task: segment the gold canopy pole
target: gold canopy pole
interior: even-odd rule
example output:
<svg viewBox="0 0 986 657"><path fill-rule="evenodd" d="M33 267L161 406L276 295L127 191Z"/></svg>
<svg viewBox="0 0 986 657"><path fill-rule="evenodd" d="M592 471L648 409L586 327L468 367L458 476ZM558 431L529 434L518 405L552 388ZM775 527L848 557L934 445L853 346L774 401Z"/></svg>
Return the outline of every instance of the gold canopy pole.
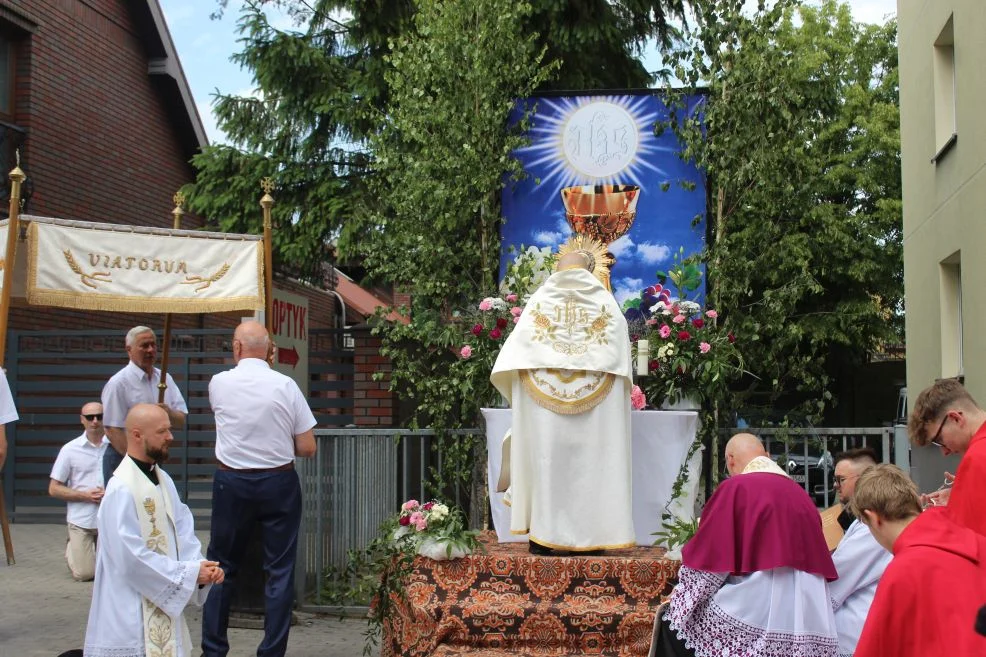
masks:
<svg viewBox="0 0 986 657"><path fill-rule="evenodd" d="M19 166L19 150L16 154L16 166L9 174L11 186L8 229L5 256L3 262L2 291L0 295L0 366L4 364L10 303L13 284L13 274L16 252L16 244L19 237L19 217L21 186L26 176ZM3 483L0 479L0 527L2 531L6 559L9 566L16 563L7 515ZM5 431L5 427L0 426L0 431Z"/></svg>
<svg viewBox="0 0 986 657"><path fill-rule="evenodd" d="M160 379L158 386L159 390L159 403L164 403L167 384L167 372L170 348L172 315L170 312L165 315L162 358L160 368L161 372ZM179 191L172 197L176 207L172 210L173 220L173 228L177 230L181 228L181 222L184 211L182 207L185 201L184 195Z"/></svg>
<svg viewBox="0 0 986 657"><path fill-rule="evenodd" d="M267 177L262 180L261 185L265 193L259 202L263 209L264 276L265 312L265 324L273 345L273 303L272 280L272 230L271 209L274 204L274 200L270 193L273 188L272 178Z"/></svg>

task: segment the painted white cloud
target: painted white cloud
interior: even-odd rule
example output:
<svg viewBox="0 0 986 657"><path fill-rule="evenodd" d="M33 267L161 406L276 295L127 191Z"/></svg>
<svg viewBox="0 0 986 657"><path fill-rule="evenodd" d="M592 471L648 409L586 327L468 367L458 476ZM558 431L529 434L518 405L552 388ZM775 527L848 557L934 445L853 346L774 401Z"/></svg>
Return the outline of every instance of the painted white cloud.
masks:
<svg viewBox="0 0 986 657"><path fill-rule="evenodd" d="M613 293L621 307L625 300L638 296L643 286L643 280L639 278L628 278L624 277L613 281Z"/></svg>
<svg viewBox="0 0 986 657"><path fill-rule="evenodd" d="M616 258L628 257L632 255L635 245L629 235L624 235L624 236L609 244L608 249Z"/></svg>
<svg viewBox="0 0 986 657"><path fill-rule="evenodd" d="M558 244L563 240L564 236L562 233L553 231L535 231L531 237L533 243L539 246L549 246L553 247Z"/></svg>
<svg viewBox="0 0 986 657"><path fill-rule="evenodd" d="M671 249L668 245L645 242L637 245L636 252L638 258L643 264L652 265L658 264L667 260L671 254Z"/></svg>

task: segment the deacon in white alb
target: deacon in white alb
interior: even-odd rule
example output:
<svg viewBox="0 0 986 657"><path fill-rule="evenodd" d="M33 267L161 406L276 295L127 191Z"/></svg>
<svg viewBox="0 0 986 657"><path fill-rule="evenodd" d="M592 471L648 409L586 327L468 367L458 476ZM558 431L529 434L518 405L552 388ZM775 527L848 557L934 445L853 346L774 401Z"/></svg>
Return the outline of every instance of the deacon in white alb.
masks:
<svg viewBox="0 0 986 657"><path fill-rule="evenodd" d="M98 514L99 546L97 555L96 576L84 647L84 657L143 657L155 655L190 657L192 646L182 611L190 603L202 605L212 584L223 582L224 574L218 563L205 560L194 532L192 514L179 497L173 481L159 466L166 461L172 436L168 414L157 405L139 404L131 409L126 418L127 454L107 486Z"/></svg>

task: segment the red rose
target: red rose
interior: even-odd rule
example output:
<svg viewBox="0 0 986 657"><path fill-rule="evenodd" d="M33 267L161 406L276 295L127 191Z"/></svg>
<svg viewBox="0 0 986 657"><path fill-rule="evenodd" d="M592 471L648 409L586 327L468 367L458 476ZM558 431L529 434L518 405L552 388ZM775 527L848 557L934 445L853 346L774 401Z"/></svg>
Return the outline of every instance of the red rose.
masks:
<svg viewBox="0 0 986 657"><path fill-rule="evenodd" d="M658 360L650 360L648 364L648 369L652 371L654 370L658 370L660 366L660 364Z"/></svg>
<svg viewBox="0 0 986 657"><path fill-rule="evenodd" d="M496 323L496 327L501 330L505 328L506 328L508 323L506 319L501 317L497 319Z"/></svg>
<svg viewBox="0 0 986 657"><path fill-rule="evenodd" d="M692 325L697 329L701 329L704 325L704 320L701 318L697 318L693 320L692 321Z"/></svg>
<svg viewBox="0 0 986 657"><path fill-rule="evenodd" d="M422 509L428 511L426 510L430 510L434 505L434 502L429 502L422 505Z"/></svg>
<svg viewBox="0 0 986 657"><path fill-rule="evenodd" d="M734 343L735 341L735 337L730 331L727 336L729 343Z"/></svg>
<svg viewBox="0 0 986 657"><path fill-rule="evenodd" d="M683 366L679 365L677 368L677 372L680 376L681 375L685 373L685 370Z"/></svg>
<svg viewBox="0 0 986 657"><path fill-rule="evenodd" d="M691 336L689 332L684 330L678 332L678 336L679 340L684 341L688 341L691 337Z"/></svg>
<svg viewBox="0 0 986 657"><path fill-rule="evenodd" d="M482 324L477 323L472 327L471 331L474 335L479 336L483 332L484 328Z"/></svg>
<svg viewBox="0 0 986 657"><path fill-rule="evenodd" d="M489 332L489 337L492 339L497 340L501 338L502 334L501 330L499 328L495 328Z"/></svg>
<svg viewBox="0 0 986 657"><path fill-rule="evenodd" d="M408 526L410 523L410 517L408 516L401 516L399 519L399 525L402 526Z"/></svg>

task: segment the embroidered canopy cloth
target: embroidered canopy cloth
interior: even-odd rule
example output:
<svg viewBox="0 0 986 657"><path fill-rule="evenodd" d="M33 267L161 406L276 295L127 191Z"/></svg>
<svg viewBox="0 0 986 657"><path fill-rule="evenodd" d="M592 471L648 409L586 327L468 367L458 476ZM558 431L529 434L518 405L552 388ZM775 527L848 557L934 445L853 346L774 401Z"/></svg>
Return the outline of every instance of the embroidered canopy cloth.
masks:
<svg viewBox="0 0 986 657"><path fill-rule="evenodd" d="M91 310L184 313L218 312L262 308L264 301L263 266L263 244L258 236L166 229L65 220L25 215L20 220L28 224L26 241L17 245L12 295L27 299L29 304ZM8 222L0 223L0 243L6 244Z"/></svg>

